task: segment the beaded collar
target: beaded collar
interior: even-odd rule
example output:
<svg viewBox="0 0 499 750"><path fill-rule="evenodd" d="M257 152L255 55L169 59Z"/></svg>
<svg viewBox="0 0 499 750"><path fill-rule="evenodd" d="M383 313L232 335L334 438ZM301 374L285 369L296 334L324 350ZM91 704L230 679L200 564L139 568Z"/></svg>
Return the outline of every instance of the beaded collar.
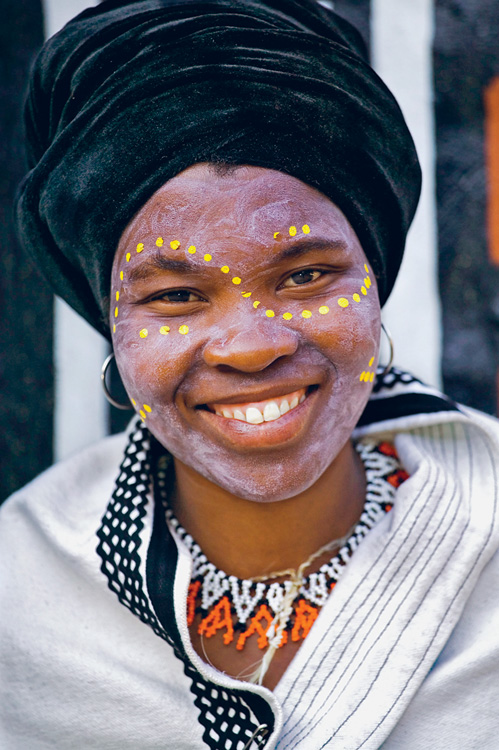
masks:
<svg viewBox="0 0 499 750"><path fill-rule="evenodd" d="M296 570L278 571L268 576L251 579L240 579L217 568L208 560L197 543L180 524L167 504L166 479L160 467L158 471L159 485L166 511L166 519L171 530L187 548L192 558L193 565L187 603L187 621L191 626L197 613L202 618L197 631L201 636L212 638L221 630L224 645L235 644L236 650L243 650L249 638L256 636L259 649L269 649L273 653L290 640L296 642L305 638L356 548L369 531L392 507L396 489L408 476L401 466L393 445L386 442L378 443L363 439L355 447L363 463L367 479L366 500L362 514L358 522L345 538L333 541L321 548ZM316 572L304 575L312 561L327 551L340 550Z"/></svg>

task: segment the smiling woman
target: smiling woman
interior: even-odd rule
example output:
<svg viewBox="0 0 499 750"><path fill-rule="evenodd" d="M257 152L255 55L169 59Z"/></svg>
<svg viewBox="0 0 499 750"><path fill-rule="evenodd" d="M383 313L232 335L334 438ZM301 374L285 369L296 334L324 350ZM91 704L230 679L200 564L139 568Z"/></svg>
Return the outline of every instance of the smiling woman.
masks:
<svg viewBox="0 0 499 750"><path fill-rule="evenodd" d="M419 193L420 175L412 140L392 95L364 61L356 31L313 0L107 0L75 19L43 48L32 75L26 112L30 170L21 186L17 206L20 237L58 293L108 338L135 415L127 431L44 473L3 505L0 529L1 602L0 655L7 667L2 684L0 744L13 750L80 747L112 750L306 748L494 748L498 689L490 671L499 658L499 611L487 594L498 578L499 515L497 511L498 422L463 408L396 368L379 366L381 309L393 286ZM478 703L485 718L477 730L474 720Z"/></svg>

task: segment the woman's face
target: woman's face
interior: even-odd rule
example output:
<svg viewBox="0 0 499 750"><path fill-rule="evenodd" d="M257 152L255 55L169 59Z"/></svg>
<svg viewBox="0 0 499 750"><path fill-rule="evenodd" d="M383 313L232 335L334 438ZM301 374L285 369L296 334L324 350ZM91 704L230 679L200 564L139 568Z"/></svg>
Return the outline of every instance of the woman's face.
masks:
<svg viewBox="0 0 499 750"><path fill-rule="evenodd" d="M223 174L204 164L189 168L159 189L137 214L123 234L115 256L112 275L111 329L117 362L127 392L152 433L177 458L213 482L240 497L260 502L287 499L309 488L329 466L346 443L368 399L378 359L380 316L376 280L355 233L340 209L319 192L291 176L263 168L241 167Z"/></svg>

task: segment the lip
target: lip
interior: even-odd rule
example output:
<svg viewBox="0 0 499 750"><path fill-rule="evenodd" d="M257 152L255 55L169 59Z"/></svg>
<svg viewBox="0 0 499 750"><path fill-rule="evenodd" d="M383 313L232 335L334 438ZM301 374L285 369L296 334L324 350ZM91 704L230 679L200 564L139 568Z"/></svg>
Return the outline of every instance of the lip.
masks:
<svg viewBox="0 0 499 750"><path fill-rule="evenodd" d="M278 383L273 383L265 388L259 387L259 388L226 392L219 391L207 392L203 394L203 401L194 400L191 404L187 404L192 408L204 408L208 405L218 404L235 405L243 403L256 403L281 397L292 392L303 389L307 390L319 386L319 377L315 382L311 382L310 377L306 381L294 380L282 380Z"/></svg>
<svg viewBox="0 0 499 750"><path fill-rule="evenodd" d="M233 450L266 450L282 448L300 440L302 433L308 429L313 418L320 395L321 387L309 388L304 401L296 407L283 415L278 419L255 425L235 419L217 415L205 408L199 408L195 409L196 418L201 420L204 429L213 435L217 442L225 443ZM278 393L273 388L273 397L283 394L283 390ZM241 396L239 395L232 403L241 403Z"/></svg>

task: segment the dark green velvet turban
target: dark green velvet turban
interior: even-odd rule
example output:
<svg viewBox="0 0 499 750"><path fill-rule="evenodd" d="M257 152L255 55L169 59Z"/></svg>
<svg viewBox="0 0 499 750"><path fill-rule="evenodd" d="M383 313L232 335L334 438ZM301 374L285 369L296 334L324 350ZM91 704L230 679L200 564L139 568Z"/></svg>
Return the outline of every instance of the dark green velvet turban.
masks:
<svg viewBox="0 0 499 750"><path fill-rule="evenodd" d="M29 171L20 187L17 206L19 237L56 292L103 334L109 336L107 313L111 265L120 235L135 213L163 183L194 163L207 161L257 165L286 172L323 192L343 210L356 232L377 276L382 304L392 287L402 258L406 234L416 208L420 187L420 169L412 140L394 97L364 60L359 37L351 26L313 0L138 0L108 0L78 16L44 46L32 70L26 110Z"/></svg>

